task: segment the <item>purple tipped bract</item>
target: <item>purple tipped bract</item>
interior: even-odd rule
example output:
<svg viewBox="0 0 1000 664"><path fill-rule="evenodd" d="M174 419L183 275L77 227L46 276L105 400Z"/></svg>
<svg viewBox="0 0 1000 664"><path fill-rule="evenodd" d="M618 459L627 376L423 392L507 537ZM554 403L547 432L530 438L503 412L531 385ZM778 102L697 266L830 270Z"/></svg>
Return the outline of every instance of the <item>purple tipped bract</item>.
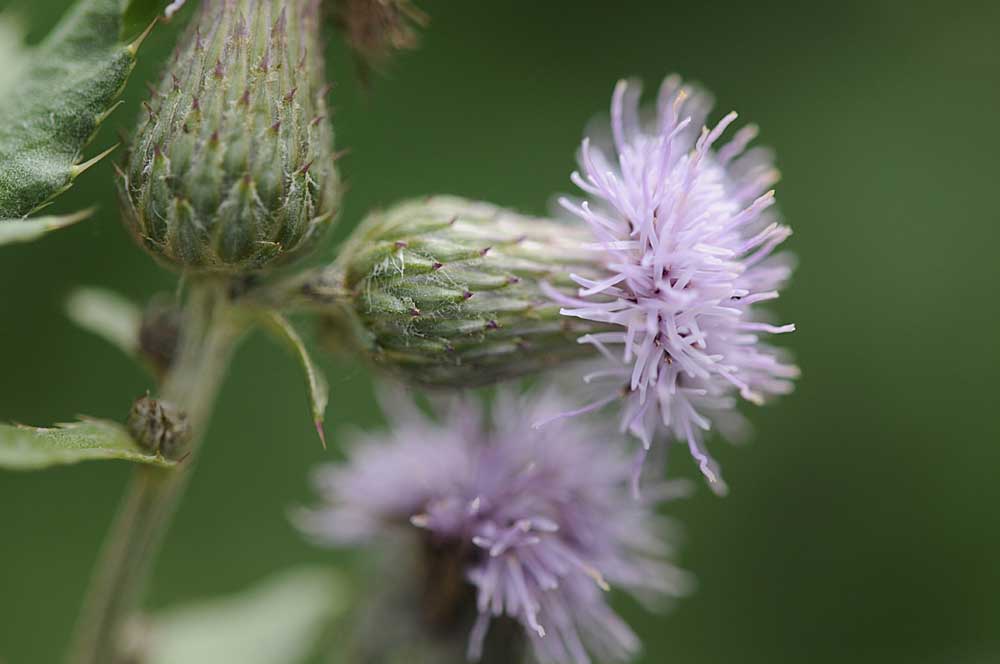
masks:
<svg viewBox="0 0 1000 664"><path fill-rule="evenodd" d="M617 586L649 602L684 593L691 584L687 574L668 563L670 524L654 512L650 502L681 492L684 485L662 482L645 493L645 501L633 501L628 489L633 463L615 447L606 445L589 422L568 419L540 432L530 423L567 407L551 393L523 396L501 391L489 415L476 400L455 401L438 420L424 414L404 399L392 403L394 427L390 432L364 435L352 447L352 458L347 465L326 467L317 475L317 486L326 504L301 516L298 523L318 540L338 545L366 542L396 525L433 539L435 546L471 550L464 576L475 592L478 615L467 645L470 659L478 659L492 618L510 616L523 626L540 663L586 664L592 661L627 661L640 647L636 635L607 604L606 589Z"/></svg>
<svg viewBox="0 0 1000 664"><path fill-rule="evenodd" d="M649 119L640 116L638 84L622 81L616 86L611 106L611 144L604 150L585 138L579 154L580 169L571 179L586 195L586 200L560 199L561 205L590 226L608 275L601 279L573 277L580 288L575 298L550 290L565 315L616 325L621 330L583 336L578 341L594 345L608 361L584 380L610 386L587 407L563 414L576 414L624 400L621 427L642 440L644 454L658 436L685 442L712 486L720 494L726 490L715 463L704 448L703 436L714 425L725 433L740 427L736 396L759 405L769 396L790 392L799 369L785 360L782 352L762 341L763 336L794 331L794 326L769 323L757 305L775 298L792 271L791 257L773 252L792 232L775 220L773 186L779 176L766 149L745 150L758 131L752 125L741 128L724 146L717 145L737 114L727 114L711 130L702 124L711 105L706 95L683 85L679 77L669 77L661 86L654 114Z"/></svg>

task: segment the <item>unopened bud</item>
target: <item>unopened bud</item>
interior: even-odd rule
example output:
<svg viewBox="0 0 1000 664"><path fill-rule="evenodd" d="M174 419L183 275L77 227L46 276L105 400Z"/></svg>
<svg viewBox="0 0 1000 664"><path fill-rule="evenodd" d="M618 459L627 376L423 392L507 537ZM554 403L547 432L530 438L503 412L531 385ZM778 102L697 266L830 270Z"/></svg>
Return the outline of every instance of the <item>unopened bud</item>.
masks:
<svg viewBox="0 0 1000 664"><path fill-rule="evenodd" d="M130 434L141 447L152 453L157 453L169 459L177 459L184 455L192 434L187 416L173 404L152 398L147 394L134 402L127 420L127 427Z"/></svg>
<svg viewBox="0 0 1000 664"><path fill-rule="evenodd" d="M146 306L142 316L139 334L139 349L143 358L147 360L158 375L163 376L171 366L177 351L183 323L183 315L182 310L171 297L154 297Z"/></svg>
<svg viewBox="0 0 1000 664"><path fill-rule="evenodd" d="M335 216L340 187L334 165L332 129L327 119L318 0L204 0L200 14L194 18L143 116L119 185L125 221L141 245L159 259L185 269L239 273L252 272L297 256L313 246Z"/></svg>
<svg viewBox="0 0 1000 664"><path fill-rule="evenodd" d="M324 291L341 293L340 317L346 313L354 322L335 329L354 329L374 362L414 382L435 386L462 387L488 384L560 365L566 361L594 354L591 346L578 344L577 337L603 328L600 324L563 317L542 284L570 292L576 288L569 274L594 275L597 267L585 243L587 236L571 224L519 215L491 205L450 197L435 197L401 204L367 218L350 239L340 263L310 288L317 301L323 299Z"/></svg>

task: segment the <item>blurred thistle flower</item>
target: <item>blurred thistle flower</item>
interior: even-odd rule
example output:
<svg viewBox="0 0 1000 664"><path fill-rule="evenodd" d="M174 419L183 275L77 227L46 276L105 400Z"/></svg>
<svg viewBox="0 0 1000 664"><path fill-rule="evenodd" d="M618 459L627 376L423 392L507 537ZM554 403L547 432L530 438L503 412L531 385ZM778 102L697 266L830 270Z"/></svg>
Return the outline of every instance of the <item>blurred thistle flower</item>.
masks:
<svg viewBox="0 0 1000 664"><path fill-rule="evenodd" d="M427 26L430 17L409 0L337 0L335 21L344 33L348 45L358 57L362 75L366 75L369 68L379 69L387 62L395 51L416 49L419 39L417 28Z"/></svg>
<svg viewBox="0 0 1000 664"><path fill-rule="evenodd" d="M520 622L540 662L583 664L592 661L588 652L601 661L627 661L640 647L635 633L609 608L603 591L618 586L649 602L685 593L691 583L688 575L664 560L671 553L669 522L652 510L651 501L681 494L684 484L662 482L645 493L645 502L634 501L628 491L632 463L584 420L568 420L540 433L530 422L566 407L552 392L521 396L501 390L488 417L481 404L469 399L452 402L440 422L422 413L405 397L393 402L389 412L396 426L388 433L362 435L354 441L352 459L347 465L322 468L315 481L326 505L297 515L300 527L322 542L337 545L366 543L399 527L422 532L434 555L460 557L470 594L474 591L477 616L468 643L468 658L479 660L491 621L506 616Z"/></svg>
<svg viewBox="0 0 1000 664"><path fill-rule="evenodd" d="M572 181L588 196L583 202L562 197L559 204L590 226L607 273L596 279L573 274L579 289L575 298L549 288L550 296L563 306L563 315L619 326L620 330L584 335L578 341L593 345L607 359L607 365L585 377L586 382L611 383L610 390L586 407L556 417L591 411L624 398L621 427L642 440L644 456L661 430L686 444L715 491L726 492L716 464L703 447L703 434L714 424L724 432L740 426L735 395L759 405L769 396L791 392L798 369L786 361L782 352L760 340L760 335L792 332L795 326L766 323L756 305L775 298L794 267L789 255L772 253L792 232L775 220L773 184L780 178L769 152L758 148L745 151L758 129L747 125L718 150L714 145L737 116L730 112L711 130L703 124L711 103L707 95L685 86L677 76L666 78L660 90L653 118L640 118L640 86L621 80L615 88L611 108L611 144L604 151L586 137L578 154L581 171L572 173Z"/></svg>

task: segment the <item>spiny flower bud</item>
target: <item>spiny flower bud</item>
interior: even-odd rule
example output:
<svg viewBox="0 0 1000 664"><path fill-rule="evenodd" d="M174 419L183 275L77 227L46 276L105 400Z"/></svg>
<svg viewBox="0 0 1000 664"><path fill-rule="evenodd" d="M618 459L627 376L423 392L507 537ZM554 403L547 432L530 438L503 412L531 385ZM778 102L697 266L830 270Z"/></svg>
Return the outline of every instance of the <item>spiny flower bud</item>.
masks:
<svg viewBox="0 0 1000 664"><path fill-rule="evenodd" d="M159 88L155 90L139 128L119 187L126 222L138 241L156 257L182 268L239 273L254 271L298 255L313 246L335 216L340 187L334 164L332 129L327 121L318 0L206 0L181 41Z"/></svg>
<svg viewBox="0 0 1000 664"><path fill-rule="evenodd" d="M555 221L524 216L489 205L452 197L436 197L404 203L370 216L355 232L338 263L307 289L319 301L328 293L339 293L347 303L346 316L358 330L370 355L378 363L417 383L435 386L460 387L487 384L559 365L564 361L593 354L594 350L576 338L604 328L602 324L565 317L542 289L542 283L571 291L570 274L592 274L595 268L581 229Z"/></svg>

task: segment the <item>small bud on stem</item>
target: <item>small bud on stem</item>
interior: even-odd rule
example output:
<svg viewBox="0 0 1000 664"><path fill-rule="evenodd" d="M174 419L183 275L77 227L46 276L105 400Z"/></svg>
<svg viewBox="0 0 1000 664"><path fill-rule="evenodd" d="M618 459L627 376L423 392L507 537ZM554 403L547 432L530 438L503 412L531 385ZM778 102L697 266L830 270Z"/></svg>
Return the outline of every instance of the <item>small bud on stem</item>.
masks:
<svg viewBox="0 0 1000 664"><path fill-rule="evenodd" d="M127 419L127 425L130 435L145 449L171 459L177 459L183 456L191 439L192 431L186 414L181 411L172 403L151 398L148 393L134 402Z"/></svg>
<svg viewBox="0 0 1000 664"><path fill-rule="evenodd" d="M143 358L149 362L157 375L161 377L166 374L173 362L177 351L183 320L182 310L171 300L161 297L156 297L150 301L143 312L139 333L139 349Z"/></svg>

